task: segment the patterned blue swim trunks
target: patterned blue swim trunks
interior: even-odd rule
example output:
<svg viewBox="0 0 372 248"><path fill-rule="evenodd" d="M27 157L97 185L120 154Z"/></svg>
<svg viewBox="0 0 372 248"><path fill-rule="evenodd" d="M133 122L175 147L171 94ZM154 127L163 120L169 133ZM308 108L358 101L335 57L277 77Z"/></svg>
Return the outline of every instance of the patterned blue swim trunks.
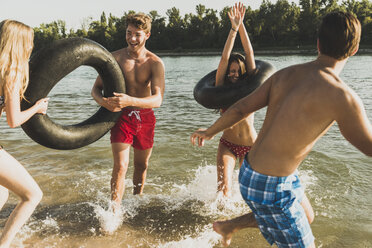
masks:
<svg viewBox="0 0 372 248"><path fill-rule="evenodd" d="M265 239L272 245L275 243L279 248L286 247L307 247L313 243L314 239L311 229L304 210L300 203L304 195L304 191L300 183L297 171L286 177L267 176L253 171L246 159L245 159L240 169L239 176L240 190L243 198L249 206L254 214L260 230Z"/></svg>

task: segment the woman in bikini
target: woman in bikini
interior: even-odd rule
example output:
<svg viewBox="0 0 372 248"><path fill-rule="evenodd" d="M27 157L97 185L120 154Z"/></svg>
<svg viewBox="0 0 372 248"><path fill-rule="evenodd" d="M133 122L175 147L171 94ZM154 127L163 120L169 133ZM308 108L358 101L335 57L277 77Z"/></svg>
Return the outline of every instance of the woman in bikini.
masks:
<svg viewBox="0 0 372 248"><path fill-rule="evenodd" d="M231 29L225 44L216 75L216 86L233 83L237 82L241 77L247 74L255 74L256 68L253 50L246 30L243 21L246 9L241 2L232 7L228 13L229 18L231 22ZM231 195L232 175L235 165L238 158L240 167L247 152L248 153L256 138L257 134L253 125L254 119L254 114L252 114L231 128L224 131L221 137L217 153L217 171L218 191L223 193L224 197ZM245 58L240 54L231 54L237 33L239 33L245 54ZM220 112L222 113L226 110L221 108Z"/></svg>
<svg viewBox="0 0 372 248"><path fill-rule="evenodd" d="M33 29L19 22L11 20L5 20L0 23L0 112L5 111L8 125L12 128L19 126L25 122L36 113L45 114L48 106L48 99L46 98L39 100L31 108L22 111L20 108L20 102L24 97L24 92L28 84L29 72L28 62L33 46ZM10 215L2 231L0 239L0 248L9 247L16 234L31 215L42 198L42 192L37 184L31 176L21 164L1 147L0 150L0 210L4 205L8 198L8 189L20 197L20 201Z"/></svg>

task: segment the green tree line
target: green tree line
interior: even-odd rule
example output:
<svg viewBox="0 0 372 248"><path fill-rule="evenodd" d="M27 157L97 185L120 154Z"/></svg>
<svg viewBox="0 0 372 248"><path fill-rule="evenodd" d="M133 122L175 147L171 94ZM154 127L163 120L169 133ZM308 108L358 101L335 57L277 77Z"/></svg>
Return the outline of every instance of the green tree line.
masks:
<svg viewBox="0 0 372 248"><path fill-rule="evenodd" d="M279 0L275 3L263 0L259 8L254 10L248 6L245 15L244 24L255 47L290 47L307 46L316 44L317 28L322 16L333 11L340 10L352 12L358 17L362 25L362 32L361 45L372 46L372 2L368 0L344 0L341 4L336 0L299 0L299 4L290 3L286 0ZM230 7L226 7L219 11L198 4L195 9L197 14L188 13L181 17L180 10L174 7L166 10L166 17L160 16L155 9L148 14L152 19L151 37L146 44L148 48L155 51L208 50L217 50L222 49L231 26L227 13ZM66 23L61 19L48 24L42 24L34 29L35 33L35 51L55 40L70 37L84 37L98 42L110 51L113 51L126 46L125 36L126 24L126 17L135 11L124 12L123 17L116 17L111 14L107 16L104 11L101 15L100 20L93 20L89 23L82 24L80 29L75 29L66 30Z"/></svg>

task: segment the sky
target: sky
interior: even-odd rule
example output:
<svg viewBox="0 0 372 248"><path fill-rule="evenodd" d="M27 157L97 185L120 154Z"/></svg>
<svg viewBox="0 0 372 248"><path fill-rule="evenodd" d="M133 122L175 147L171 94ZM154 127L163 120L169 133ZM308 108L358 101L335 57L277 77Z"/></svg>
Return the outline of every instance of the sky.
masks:
<svg viewBox="0 0 372 248"><path fill-rule="evenodd" d="M8 19L12 19L20 21L32 27L37 27L42 23L49 23L58 20L62 20L66 22L66 28L80 29L81 25L90 23L90 17L94 20L98 20L104 10L107 17L110 13L117 17L121 17L123 13L131 10L147 13L155 9L161 16L166 17L166 11L173 7L179 8L181 17L188 13L196 14L196 6L199 4L218 11L222 10L226 6L232 6L237 0L57 0L16 0L10 1L0 0L1 5L0 12L0 20ZM263 0L250 0L248 1L242 1L243 4L251 6L252 9L258 9Z"/></svg>

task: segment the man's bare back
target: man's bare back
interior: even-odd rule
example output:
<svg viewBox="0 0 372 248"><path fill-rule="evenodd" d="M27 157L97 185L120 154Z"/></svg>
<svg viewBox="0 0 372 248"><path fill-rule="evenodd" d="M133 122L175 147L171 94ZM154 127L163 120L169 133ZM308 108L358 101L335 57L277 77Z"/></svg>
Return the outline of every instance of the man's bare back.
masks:
<svg viewBox="0 0 372 248"><path fill-rule="evenodd" d="M235 121L240 119L264 106L268 106L265 120L254 145L249 155L249 162L254 170L265 175L278 176L287 176L292 174L310 151L315 143L330 127L336 120L342 133L346 139L367 155L372 155L372 149L369 145L372 139L372 131L361 100L338 76L346 61L335 64L333 60L326 56L321 55L315 61L286 68L274 74L263 86L228 110L225 114L233 113L222 122L212 126L208 131L215 133L215 128L222 129L234 125ZM355 130L362 132L362 134L356 134ZM235 120L235 115L239 116Z"/></svg>
<svg viewBox="0 0 372 248"><path fill-rule="evenodd" d="M249 157L253 169L260 173L276 176L286 176L292 174L306 156L311 150L316 141L327 131L337 118L338 113L345 111L342 106L347 105L348 97L351 102L357 101L353 92L342 81L337 75L335 71L323 63L323 61L315 61L309 63L293 66L282 70L275 74L270 80L271 88L269 93L267 114L264 123ZM264 156L264 154L270 154L270 156Z"/></svg>

